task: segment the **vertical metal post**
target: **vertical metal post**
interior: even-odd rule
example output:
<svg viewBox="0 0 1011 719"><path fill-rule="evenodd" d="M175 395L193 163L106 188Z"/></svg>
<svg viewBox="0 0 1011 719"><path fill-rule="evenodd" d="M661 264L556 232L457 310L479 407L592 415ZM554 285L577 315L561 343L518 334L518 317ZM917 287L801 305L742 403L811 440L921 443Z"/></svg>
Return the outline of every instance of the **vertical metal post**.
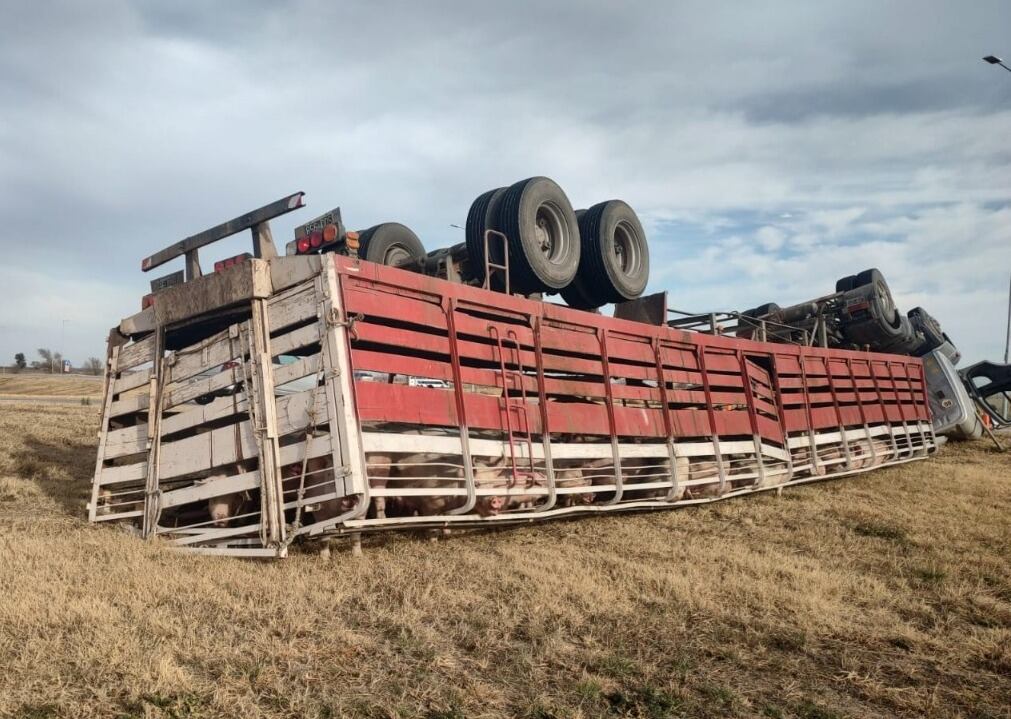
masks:
<svg viewBox="0 0 1011 719"><path fill-rule="evenodd" d="M801 372L802 385L809 440L809 455L813 474L818 474L818 461L816 435L814 431L813 422L813 416L807 375L806 370L804 349L802 347L799 351L799 364Z"/></svg>
<svg viewBox="0 0 1011 719"><path fill-rule="evenodd" d="M825 357L820 358L825 369L826 377L837 419L840 435L840 439L843 449L847 470L852 470L852 457L847 436L847 431L842 417L835 386L832 375L829 359Z"/></svg>
<svg viewBox="0 0 1011 719"><path fill-rule="evenodd" d="M720 447L719 434L716 424L716 417L712 394L705 362L705 345L696 347L696 357L703 381L703 389L706 400L706 406L717 469L720 479L718 492L721 496L725 492L727 481L726 472Z"/></svg>
<svg viewBox="0 0 1011 719"><path fill-rule="evenodd" d="M540 316L533 316L531 324L531 328L533 332L537 379L538 399L541 421L541 432L548 494L544 503L536 507L534 511L545 511L551 509L557 501L556 483L551 448L550 431L548 417L548 406L546 392L544 372L543 350L541 334L541 320Z"/></svg>
<svg viewBox="0 0 1011 719"><path fill-rule="evenodd" d="M1004 364L1009 364L1009 353L1011 353L1011 275L1009 276L1007 322L1004 354L1003 359ZM1006 392L1002 394L1004 409L1003 413L1006 418L1009 414L1009 404L1011 404L1011 400Z"/></svg>
<svg viewBox="0 0 1011 719"><path fill-rule="evenodd" d="M750 423L753 435L757 466L757 477L752 486L757 487L764 485L765 475L762 451L762 444L757 413L748 365L748 360L743 352L737 350L737 355L740 369Z"/></svg>
<svg viewBox="0 0 1011 719"><path fill-rule="evenodd" d="M918 419L917 422L924 444L924 455L929 454L932 449L936 449L936 437L933 430L933 426L930 420L930 412L926 394L927 390L922 365L916 365L917 369L917 378L922 400L919 404L927 420ZM926 437L929 433L929 445ZM924 429L925 424L927 428L926 432ZM907 376L908 374L908 365L907 367Z"/></svg>
<svg viewBox="0 0 1011 719"><path fill-rule="evenodd" d="M907 422L905 407L904 403L899 396L899 390L893 368L893 362L889 361L886 364L890 381L900 416L907 443L908 456L911 457L916 453L912 443L912 434Z"/></svg>
<svg viewBox="0 0 1011 719"><path fill-rule="evenodd" d="M350 334L350 322L344 319L344 305L341 290L340 274L332 261L323 261L321 270L320 283L324 329L320 340L325 372L325 385L332 454L336 482L337 472L342 472L345 496L357 494L359 499L355 506L339 516L302 528L298 533L319 534L350 519L358 519L366 515L371 501L370 488L360 426L356 412Z"/></svg>
<svg viewBox="0 0 1011 719"><path fill-rule="evenodd" d="M848 372L851 382L855 400L858 408L868 445L869 450L871 457L871 466L877 465L877 455L869 425L867 420L866 413L861 394L852 365L852 361L850 357L845 357Z"/></svg>
<svg viewBox="0 0 1011 719"><path fill-rule="evenodd" d="M887 429L892 447L892 459L898 459L899 455L899 450L892 426L887 411L887 406L884 401L880 386L877 380L878 376L875 370L875 360L869 360L868 363L873 386L882 412L882 422Z"/></svg>
<svg viewBox="0 0 1011 719"><path fill-rule="evenodd" d="M608 331L605 327L597 330L598 338L600 345L600 352L604 386L606 398L606 405L611 439L616 491L614 497L604 504L615 504L621 501L623 490L622 470L614 407L613 389L611 384L607 343Z"/></svg>
<svg viewBox="0 0 1011 719"><path fill-rule="evenodd" d="M785 406L783 402L783 390L778 371L777 365L776 354L771 354L771 368L770 379L773 384L774 393L778 415L779 422L781 430L784 453L786 457L787 467L787 478L784 483L792 481L794 473L793 458L791 449L789 443L789 435L787 430Z"/></svg>
<svg viewBox="0 0 1011 719"><path fill-rule="evenodd" d="M671 488L666 498L667 501L673 501L679 497L679 481L677 469L677 455L674 440L674 423L671 414L670 404L667 392L667 384L663 368L660 340L655 336L650 340L653 347L657 374L657 381L663 407L663 415L668 448L669 460L671 464Z"/></svg>
<svg viewBox="0 0 1011 719"><path fill-rule="evenodd" d="M188 282L202 276L202 272L199 260L199 249L193 249L185 252L185 281Z"/></svg>
<svg viewBox="0 0 1011 719"><path fill-rule="evenodd" d="M252 235L253 253L255 258L267 260L275 258L277 255L276 247L273 241L270 225L268 220L263 221L250 227Z"/></svg>
<svg viewBox="0 0 1011 719"><path fill-rule="evenodd" d="M466 514L472 511L477 501L476 488L471 455L469 445L469 428L466 415L466 402L463 393L462 373L459 352L458 339L455 327L455 299L451 297L443 297L442 308L446 315L446 319L455 397L460 436L464 475L467 494L467 499L463 506L448 510L447 514Z"/></svg>

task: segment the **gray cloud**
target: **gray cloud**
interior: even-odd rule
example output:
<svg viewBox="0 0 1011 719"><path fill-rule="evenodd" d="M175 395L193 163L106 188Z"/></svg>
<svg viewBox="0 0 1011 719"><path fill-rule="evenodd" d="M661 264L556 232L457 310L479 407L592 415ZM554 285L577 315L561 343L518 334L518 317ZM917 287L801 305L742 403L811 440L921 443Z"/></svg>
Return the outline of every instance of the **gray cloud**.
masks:
<svg viewBox="0 0 1011 719"><path fill-rule="evenodd" d="M357 227L395 218L416 228L429 247L455 242L469 203L480 191L533 174L553 175L579 206L617 195L634 204L652 228L656 287L668 287L687 305L755 304L795 290L829 286L839 274L882 263L910 299L917 294L918 238L932 232L930 249L964 245L966 234L1001 218L1011 189L1011 150L1005 142L1011 114L1011 83L978 60L981 55L1002 50L1011 13L1006 3L659 3L295 2L171 3L102 0L94 3L35 3L6 7L0 38L0 240L6 258L0 281L19 292L0 307L0 357L49 343L64 314L80 329L66 349L75 359L100 353L104 329L135 309L148 279L138 271L139 258L184 236L296 189L308 190L312 210L339 204ZM983 251L969 245L951 274L931 265L931 310L958 326L971 285L981 301L998 300L1011 254L998 243ZM995 354L986 323L972 321L959 341L971 352ZM834 212L840 218L830 228L811 219ZM274 234L283 238L298 217L279 222ZM775 278L796 276L789 288ZM242 249L237 239L220 252ZM771 222L786 213L797 222Z"/></svg>

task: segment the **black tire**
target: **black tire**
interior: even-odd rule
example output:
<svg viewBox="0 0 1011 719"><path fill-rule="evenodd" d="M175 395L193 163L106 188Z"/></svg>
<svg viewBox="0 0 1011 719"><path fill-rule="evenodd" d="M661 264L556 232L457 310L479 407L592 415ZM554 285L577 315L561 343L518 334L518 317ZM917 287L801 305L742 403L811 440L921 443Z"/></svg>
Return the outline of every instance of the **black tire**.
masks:
<svg viewBox="0 0 1011 719"><path fill-rule="evenodd" d="M757 307L741 312L742 316L779 323L773 326L766 326L766 337L770 341L788 340L792 334L789 328L777 326L783 324L782 309L777 303L767 303ZM735 335L747 339L755 339L759 336L759 328L750 325L746 322L739 322L740 326Z"/></svg>
<svg viewBox="0 0 1011 719"><path fill-rule="evenodd" d="M415 233L403 224L392 222L382 223L359 232L359 255L363 260L394 266L414 260L421 260L425 258L426 252L420 240Z"/></svg>
<svg viewBox="0 0 1011 719"><path fill-rule="evenodd" d="M649 251L644 231L636 214L628 204L620 200L611 200L593 205L578 219L582 248L579 270L575 281L581 284L583 293L597 303L622 302L638 298L645 289L649 276Z"/></svg>
<svg viewBox="0 0 1011 719"><path fill-rule="evenodd" d="M884 312L891 317L891 325L898 330L900 321L898 312L891 294L890 289L881 272L875 268L870 268L859 273L855 276L854 289L870 285L875 285L879 296L882 300Z"/></svg>
<svg viewBox="0 0 1011 719"><path fill-rule="evenodd" d="M468 257L469 277L483 283L485 272L484 245L484 234L487 229L494 229L495 219L503 196L508 188L503 187L487 191L476 198L470 208L465 225L465 234ZM492 261L497 264L502 264L501 247L501 242L492 239L490 246L492 253Z"/></svg>
<svg viewBox="0 0 1011 719"><path fill-rule="evenodd" d="M579 309L588 310L598 309L603 303L595 303L594 301L585 290L580 279L580 274L577 270L577 274L569 285L561 290L560 294L568 306ZM586 209L576 209L574 214L578 222L586 212Z"/></svg>
<svg viewBox="0 0 1011 719"><path fill-rule="evenodd" d="M571 283L561 290L560 294L568 306L579 309L588 310L597 309L607 302L599 302L589 293L585 289L578 274Z"/></svg>
<svg viewBox="0 0 1011 719"><path fill-rule="evenodd" d="M858 273L854 277L854 287L858 287L875 282L879 282L886 284L882 274L877 268L871 268Z"/></svg>
<svg viewBox="0 0 1011 719"><path fill-rule="evenodd" d="M945 341L945 336L938 322L922 307L916 307L909 311L907 315L915 330L923 336L923 340L916 350L916 355L921 356L941 346Z"/></svg>
<svg viewBox="0 0 1011 719"><path fill-rule="evenodd" d="M780 314L781 310L780 306L775 303L767 303L757 307L741 312L742 315L760 319L769 318L776 322L776 317Z"/></svg>
<svg viewBox="0 0 1011 719"><path fill-rule="evenodd" d="M901 320L909 321L905 317L897 314L887 293L887 287L876 282L864 286L860 286L843 294L839 319L842 325L844 335L849 342L859 347L868 346L875 348L887 346L899 340L906 331Z"/></svg>
<svg viewBox="0 0 1011 719"><path fill-rule="evenodd" d="M909 355L913 353L923 341L922 336L916 331L908 317L900 315L899 322L899 330L896 336L890 340L881 342L876 345L872 344L872 349L878 351L895 354Z"/></svg>
<svg viewBox="0 0 1011 719"><path fill-rule="evenodd" d="M835 287L837 293L842 292L846 292L853 289L856 285L856 275L850 275L837 280Z"/></svg>
<svg viewBox="0 0 1011 719"><path fill-rule="evenodd" d="M557 292L570 284L579 267L581 250L578 223L568 198L555 182L545 177L533 177L511 185L502 198L494 229L501 231L509 238L511 291L526 294L541 292Z"/></svg>

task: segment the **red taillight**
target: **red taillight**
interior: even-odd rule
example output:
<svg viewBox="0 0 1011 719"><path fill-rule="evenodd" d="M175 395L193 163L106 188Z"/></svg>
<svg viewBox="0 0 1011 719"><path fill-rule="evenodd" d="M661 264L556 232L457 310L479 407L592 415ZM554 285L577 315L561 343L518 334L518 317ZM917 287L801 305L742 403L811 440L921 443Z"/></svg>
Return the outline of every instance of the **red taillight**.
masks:
<svg viewBox="0 0 1011 719"><path fill-rule="evenodd" d="M240 365L237 361L231 360L224 363L221 367L222 371L236 368Z"/></svg>
<svg viewBox="0 0 1011 719"><path fill-rule="evenodd" d="M313 248L319 248L323 243L323 237L322 232L313 232L310 237L310 243Z"/></svg>
<svg viewBox="0 0 1011 719"><path fill-rule="evenodd" d="M310 241L308 237L302 237L297 240L297 251L300 253L304 253L309 251L311 247Z"/></svg>
<svg viewBox="0 0 1011 719"><path fill-rule="evenodd" d="M245 253L220 261L214 263L214 271L218 272L243 262L252 257L251 253Z"/></svg>
<svg viewBox="0 0 1011 719"><path fill-rule="evenodd" d="M337 239L338 229L336 225L331 223L325 226L322 231L322 241L326 244L333 242Z"/></svg>

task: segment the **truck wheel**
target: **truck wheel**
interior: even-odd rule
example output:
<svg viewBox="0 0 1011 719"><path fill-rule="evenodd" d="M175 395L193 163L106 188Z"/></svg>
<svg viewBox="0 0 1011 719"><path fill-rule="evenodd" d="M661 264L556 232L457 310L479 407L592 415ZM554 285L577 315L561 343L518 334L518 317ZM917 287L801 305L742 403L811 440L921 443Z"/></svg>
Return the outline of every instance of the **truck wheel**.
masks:
<svg viewBox="0 0 1011 719"><path fill-rule="evenodd" d="M891 317L891 322L893 327L898 328L899 324L898 313L888 285L880 271L875 268L870 268L859 273L855 276L854 289L868 285L875 285L878 295L881 299L885 313Z"/></svg>
<svg viewBox="0 0 1011 719"><path fill-rule="evenodd" d="M856 285L856 275L850 275L837 280L835 287L836 292L846 292L853 289Z"/></svg>
<svg viewBox="0 0 1011 719"><path fill-rule="evenodd" d="M628 204L620 200L612 200L593 205L579 218L579 230L582 243L582 251L578 276L585 289L593 288L587 294L593 300L601 304L631 300L639 297L645 289L649 275L649 251L644 231L636 214Z"/></svg>
<svg viewBox="0 0 1011 719"><path fill-rule="evenodd" d="M908 317L899 315L899 326L897 335L889 341L885 341L876 346L871 345L873 349L884 352L907 355L912 354L923 341L922 335L918 334Z"/></svg>
<svg viewBox="0 0 1011 719"><path fill-rule="evenodd" d="M485 272L484 243L484 234L487 229L494 229L494 222L501 200L507 189L503 187L484 192L474 200L470 208L465 225L465 233L468 256L469 277L483 283ZM497 264L502 264L501 247L500 240L493 238L490 244L492 252L492 261Z"/></svg>
<svg viewBox="0 0 1011 719"><path fill-rule="evenodd" d="M839 317L846 340L859 347L869 346L875 349L886 347L900 340L907 331L901 320L911 327L907 317L897 314L886 285L879 281L874 281L866 285L860 286L843 294Z"/></svg>
<svg viewBox="0 0 1011 719"><path fill-rule="evenodd" d="M569 307L586 310L596 309L607 303L595 301L590 292L584 287L578 274L571 283L560 291L561 296Z"/></svg>
<svg viewBox="0 0 1011 719"><path fill-rule="evenodd" d="M742 316L749 317L759 320L766 320L783 324L782 309L777 303L767 303L757 307L741 312ZM770 341L783 340L789 339L791 333L788 328L776 326L766 326L766 336ZM735 335L747 339L756 339L759 335L759 327L742 322Z"/></svg>
<svg viewBox="0 0 1011 719"><path fill-rule="evenodd" d="M775 303L767 303L740 313L745 316L761 319L767 318L774 321L778 321L781 310L780 306Z"/></svg>
<svg viewBox="0 0 1011 719"><path fill-rule="evenodd" d="M555 182L545 177L534 177L512 184L505 193L498 210L494 229L501 231L509 238L511 290L527 294L543 291L556 292L569 285L578 270L581 250L578 223L568 198Z"/></svg>
<svg viewBox="0 0 1011 719"><path fill-rule="evenodd" d="M938 322L921 307L916 307L909 311L907 315L913 326L923 337L923 341L916 350L916 355L921 356L941 346L945 341L945 336Z"/></svg>
<svg viewBox="0 0 1011 719"><path fill-rule="evenodd" d="M423 245L415 233L403 224L392 222L377 225L359 232L359 256L363 259L380 264L395 266L414 260L423 259L426 255Z"/></svg>

